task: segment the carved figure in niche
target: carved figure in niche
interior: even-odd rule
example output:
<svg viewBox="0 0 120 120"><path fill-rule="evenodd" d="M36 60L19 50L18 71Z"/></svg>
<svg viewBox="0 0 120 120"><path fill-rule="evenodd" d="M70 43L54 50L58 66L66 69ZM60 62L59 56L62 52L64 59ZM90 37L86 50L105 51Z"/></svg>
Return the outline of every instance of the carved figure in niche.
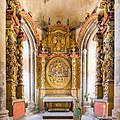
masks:
<svg viewBox="0 0 120 120"><path fill-rule="evenodd" d="M53 52L65 52L65 36L64 35L60 33L56 33L53 38L52 44L53 48Z"/></svg>

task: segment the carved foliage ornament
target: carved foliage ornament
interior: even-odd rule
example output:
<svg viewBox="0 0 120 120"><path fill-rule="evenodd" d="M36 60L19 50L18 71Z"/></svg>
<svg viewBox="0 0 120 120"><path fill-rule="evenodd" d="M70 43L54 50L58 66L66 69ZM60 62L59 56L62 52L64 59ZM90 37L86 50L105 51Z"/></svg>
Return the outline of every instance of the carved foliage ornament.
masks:
<svg viewBox="0 0 120 120"><path fill-rule="evenodd" d="M67 60L61 57L56 57L52 59L51 59L47 65L46 70L46 75L48 83L54 88L59 88L57 89L62 88L63 88L68 85L69 81L70 83L71 74L71 70L70 65Z"/></svg>

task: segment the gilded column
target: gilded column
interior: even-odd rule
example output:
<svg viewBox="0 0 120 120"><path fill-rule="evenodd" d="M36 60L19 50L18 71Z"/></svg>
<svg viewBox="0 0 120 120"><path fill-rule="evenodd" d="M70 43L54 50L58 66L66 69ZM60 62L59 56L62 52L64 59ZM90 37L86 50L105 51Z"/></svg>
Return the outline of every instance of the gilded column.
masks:
<svg viewBox="0 0 120 120"><path fill-rule="evenodd" d="M41 73L40 77L41 75L40 88L40 93L39 91L40 97L40 105L39 106L40 110L44 110L45 109L43 101L45 94L45 66L46 62L45 57L46 59L46 53L45 55L43 50L43 54L40 55L40 57L41 61L40 59L41 65L40 63L41 68L41 72L40 75Z"/></svg>
<svg viewBox="0 0 120 120"><path fill-rule="evenodd" d="M77 83L76 78L76 58L77 56L75 52L75 48L73 48L73 52L71 56L72 60L72 96L77 97L77 93L76 84Z"/></svg>
<svg viewBox="0 0 120 120"><path fill-rule="evenodd" d="M6 40L5 38L6 34L6 30L5 32L6 28L6 2L5 0L1 0L0 3L0 46L1 44L0 51L0 120L7 120L8 118L8 111L6 109Z"/></svg>
<svg viewBox="0 0 120 120"><path fill-rule="evenodd" d="M103 98L106 99L107 99L108 105L108 113L107 113L110 117L112 113L113 112L111 112L113 108L114 90L114 1L110 0L108 0L107 3L107 10L108 18L107 29L104 40L104 45L105 43L104 50L104 60L106 65L103 66L106 66L102 69L105 70L104 77L104 87Z"/></svg>
<svg viewBox="0 0 120 120"><path fill-rule="evenodd" d="M98 97L98 99L103 97L102 84L102 78L103 80L102 73L102 51L103 47L102 49L103 41L103 37L101 33L100 28L96 34L96 40L97 44L96 49L96 58L97 56L96 61L97 59L96 68L96 76L95 91L95 95L97 99Z"/></svg>
<svg viewBox="0 0 120 120"><path fill-rule="evenodd" d="M45 58L43 57L41 61L42 63L42 67L41 80L41 97L44 97L45 95Z"/></svg>
<svg viewBox="0 0 120 120"><path fill-rule="evenodd" d="M23 47L22 43L23 39L22 40L23 34L23 33L21 29L21 28L20 26L19 31L17 38L17 48L18 52L17 57L18 67L17 78L18 82L17 89L17 97L18 99L22 99L24 96L24 92L23 77Z"/></svg>
<svg viewBox="0 0 120 120"><path fill-rule="evenodd" d="M75 74L76 68L75 70L76 66L76 59L74 58L72 58L72 96L76 97L76 72Z"/></svg>
<svg viewBox="0 0 120 120"><path fill-rule="evenodd" d="M70 37L70 32L68 27L66 37L66 44L67 54L69 52L69 48L70 48L69 44L71 43L69 43Z"/></svg>
<svg viewBox="0 0 120 120"><path fill-rule="evenodd" d="M117 118L117 120L120 120L120 92L117 91L120 91L120 45L119 47L120 43L120 0L115 0L115 40L114 44L115 48L114 47L115 52L113 53L115 53L115 57L114 64L115 65L114 68L114 107L112 115L113 113L113 117Z"/></svg>
<svg viewBox="0 0 120 120"><path fill-rule="evenodd" d="M13 100L17 99L16 98L16 87L18 83L17 80L17 76L16 78L17 74L16 75L17 71L17 67L16 52L16 35L13 28L13 15L15 12L13 8L12 3L10 5L9 1L7 4L6 19L6 83L7 89L6 87L7 93L6 92L7 99L7 103L6 101L7 106L6 106L9 111L9 116L12 116L13 114Z"/></svg>

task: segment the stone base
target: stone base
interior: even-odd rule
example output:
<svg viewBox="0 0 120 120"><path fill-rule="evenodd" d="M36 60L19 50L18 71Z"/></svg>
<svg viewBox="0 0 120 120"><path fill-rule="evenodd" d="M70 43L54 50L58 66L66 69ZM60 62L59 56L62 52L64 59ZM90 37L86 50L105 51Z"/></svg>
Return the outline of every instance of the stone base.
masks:
<svg viewBox="0 0 120 120"><path fill-rule="evenodd" d="M83 106L82 110L82 114L88 116L93 116L94 114L93 108L90 106Z"/></svg>
<svg viewBox="0 0 120 120"><path fill-rule="evenodd" d="M113 109L112 112L112 117L116 118L116 120L120 120L120 109Z"/></svg>
<svg viewBox="0 0 120 120"><path fill-rule="evenodd" d="M39 111L36 107L35 103L34 102L30 102L29 101L28 106L26 109L26 116L28 116L38 113Z"/></svg>
<svg viewBox="0 0 120 120"><path fill-rule="evenodd" d="M43 97L40 97L39 106L39 110L41 111L45 111L44 102L43 101Z"/></svg>
<svg viewBox="0 0 120 120"><path fill-rule="evenodd" d="M0 110L0 120L9 120L8 111L9 110Z"/></svg>
<svg viewBox="0 0 120 120"><path fill-rule="evenodd" d="M35 109L35 103L31 101L31 102L28 103L28 110L30 111L34 111Z"/></svg>
<svg viewBox="0 0 120 120"><path fill-rule="evenodd" d="M28 117L35 114L39 113L39 110L37 109L32 110L32 111L28 109L30 108L26 108L26 112L25 116Z"/></svg>

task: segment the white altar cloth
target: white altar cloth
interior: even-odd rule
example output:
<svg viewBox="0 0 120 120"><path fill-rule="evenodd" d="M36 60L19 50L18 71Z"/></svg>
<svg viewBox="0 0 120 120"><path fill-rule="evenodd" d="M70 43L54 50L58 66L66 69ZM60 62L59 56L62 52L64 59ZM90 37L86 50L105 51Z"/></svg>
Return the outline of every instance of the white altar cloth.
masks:
<svg viewBox="0 0 120 120"><path fill-rule="evenodd" d="M43 102L73 102L74 100L75 99L71 96L46 96L43 98Z"/></svg>

